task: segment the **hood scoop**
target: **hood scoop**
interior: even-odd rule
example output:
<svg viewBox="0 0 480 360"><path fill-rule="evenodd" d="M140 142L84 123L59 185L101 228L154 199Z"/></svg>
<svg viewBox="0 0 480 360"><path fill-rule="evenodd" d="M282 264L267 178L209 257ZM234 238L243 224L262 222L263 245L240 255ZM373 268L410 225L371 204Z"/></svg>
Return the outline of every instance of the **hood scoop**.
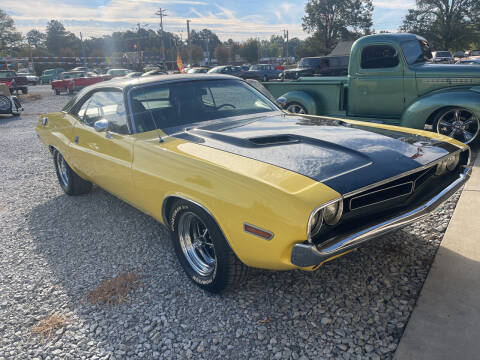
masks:
<svg viewBox="0 0 480 360"><path fill-rule="evenodd" d="M299 141L301 140L294 136L290 135L273 135L269 136L266 136L250 138L248 140L254 144L260 146L267 146L280 145L296 143L301 142Z"/></svg>

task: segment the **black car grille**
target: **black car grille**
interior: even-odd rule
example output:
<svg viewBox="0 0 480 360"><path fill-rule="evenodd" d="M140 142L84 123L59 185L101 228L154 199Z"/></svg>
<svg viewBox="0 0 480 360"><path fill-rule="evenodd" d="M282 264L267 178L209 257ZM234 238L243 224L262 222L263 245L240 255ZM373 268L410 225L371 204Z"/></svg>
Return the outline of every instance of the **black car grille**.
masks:
<svg viewBox="0 0 480 360"><path fill-rule="evenodd" d="M363 191L345 199L346 203L346 209L353 211L386 202L392 200L401 200L411 195L434 175L436 167L434 166L429 168L400 178L382 185Z"/></svg>

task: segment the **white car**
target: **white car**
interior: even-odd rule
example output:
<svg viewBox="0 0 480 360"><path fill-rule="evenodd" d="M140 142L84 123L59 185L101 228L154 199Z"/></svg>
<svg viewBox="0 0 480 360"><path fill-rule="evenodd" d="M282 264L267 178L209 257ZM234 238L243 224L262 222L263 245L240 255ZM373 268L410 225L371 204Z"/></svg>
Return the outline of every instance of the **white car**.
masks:
<svg viewBox="0 0 480 360"><path fill-rule="evenodd" d="M39 77L34 75L35 74L29 73L17 73L17 76L26 77L29 85L37 85L39 82Z"/></svg>
<svg viewBox="0 0 480 360"><path fill-rule="evenodd" d="M451 52L449 51L434 51L436 52L432 52L432 61L435 63L442 63L453 64L454 62L454 58Z"/></svg>

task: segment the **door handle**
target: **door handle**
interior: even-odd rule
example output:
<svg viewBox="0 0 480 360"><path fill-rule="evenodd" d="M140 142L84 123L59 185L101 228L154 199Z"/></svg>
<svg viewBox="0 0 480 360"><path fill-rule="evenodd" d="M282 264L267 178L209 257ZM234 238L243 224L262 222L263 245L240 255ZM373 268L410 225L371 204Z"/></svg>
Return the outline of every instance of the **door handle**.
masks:
<svg viewBox="0 0 480 360"><path fill-rule="evenodd" d="M79 136L75 136L74 139L75 144L78 144L79 140Z"/></svg>

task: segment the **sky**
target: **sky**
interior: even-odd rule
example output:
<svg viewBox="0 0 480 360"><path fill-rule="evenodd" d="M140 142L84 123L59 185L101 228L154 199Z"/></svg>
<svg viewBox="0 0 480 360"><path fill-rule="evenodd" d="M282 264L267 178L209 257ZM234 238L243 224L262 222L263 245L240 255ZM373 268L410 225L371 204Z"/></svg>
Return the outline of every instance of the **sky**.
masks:
<svg viewBox="0 0 480 360"><path fill-rule="evenodd" d="M191 19L191 29L199 30L206 28L213 30L223 42L230 38L240 41L253 37L263 39L275 34L282 34L284 29L288 29L290 38L297 37L304 39L309 35L302 30L301 22L307 0L134 0L20 0L1 0L0 8L6 11L15 21L17 29L25 33L33 28L43 31L47 22L52 19L60 20L67 29L77 35L81 32L84 37L99 36L117 31L133 30L139 24L143 27L157 30L159 26L159 17L154 14L161 7L166 9L167 16L164 20L164 31L174 32L186 39L186 20ZM396 31L408 9L414 6L415 0L373 0L375 8L373 16L374 29L378 31L385 30Z"/></svg>

